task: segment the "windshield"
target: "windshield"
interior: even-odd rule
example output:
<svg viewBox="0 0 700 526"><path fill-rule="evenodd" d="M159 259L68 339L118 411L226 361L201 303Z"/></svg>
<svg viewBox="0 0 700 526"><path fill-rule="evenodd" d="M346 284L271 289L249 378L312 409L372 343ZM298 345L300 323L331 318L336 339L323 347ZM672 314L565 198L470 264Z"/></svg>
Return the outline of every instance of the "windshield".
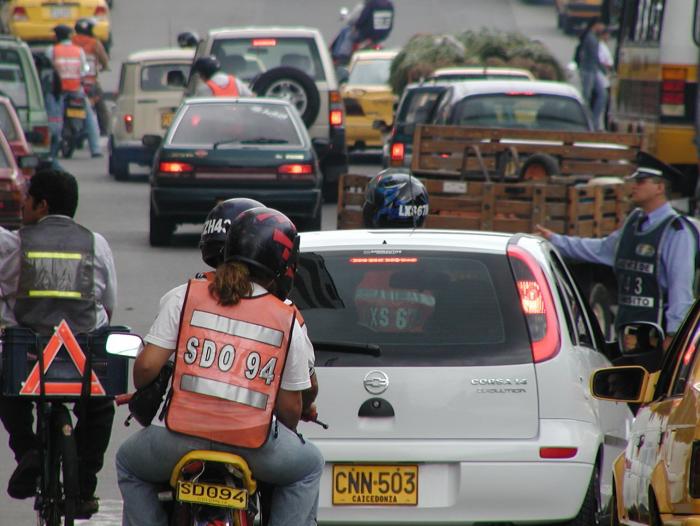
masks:
<svg viewBox="0 0 700 526"><path fill-rule="evenodd" d="M0 94L7 96L12 99L15 107L27 107L28 102L27 89L23 72L21 65L21 61L18 51L11 49L0 49Z"/></svg>
<svg viewBox="0 0 700 526"><path fill-rule="evenodd" d="M248 104L240 103L220 104L197 104L185 106L183 116L178 120L170 141L171 145L205 145L210 146L216 143L221 143L223 148L247 143L260 145L269 144L299 146L303 144L301 137L287 106L267 104Z"/></svg>
<svg viewBox="0 0 700 526"><path fill-rule="evenodd" d="M532 360L528 334L510 267L505 255L467 254L433 251L395 251L390 256L372 255L362 252L302 253L291 298L302 311L311 340L324 343L316 351L318 365L354 366L363 365L400 365L415 366L486 365L526 363ZM345 348L348 342L377 346L382 352L359 352ZM338 342L339 349L332 350L332 342Z"/></svg>
<svg viewBox="0 0 700 526"><path fill-rule="evenodd" d="M445 88L433 88L429 89L418 89L407 91L397 113L397 133L413 135L416 125L427 123L431 121L437 103L442 94L445 92Z"/></svg>
<svg viewBox="0 0 700 526"><path fill-rule="evenodd" d="M314 38L278 38L216 39L212 45L211 54L217 57L224 71L247 81L270 69L281 66L293 67L299 69L318 82L326 79Z"/></svg>
<svg viewBox="0 0 700 526"><path fill-rule="evenodd" d="M575 99L568 97L534 94L521 94L493 94L473 96L469 96L456 103L449 118L448 124L476 126L571 131L590 131L588 122L582 105Z"/></svg>
<svg viewBox="0 0 700 526"><path fill-rule="evenodd" d="M392 60L388 59L381 60L376 59L372 60L359 60L355 62L349 75L348 84L367 85L387 85L389 81L390 71Z"/></svg>
<svg viewBox="0 0 700 526"><path fill-rule="evenodd" d="M8 141L13 141L18 140L18 131L13 120L9 110L4 104L0 104L0 129Z"/></svg>
<svg viewBox="0 0 700 526"><path fill-rule="evenodd" d="M168 90L182 91L182 86L169 86L167 82L168 73L171 71L180 71L183 75L182 79L187 79L189 75L190 64L157 64L155 65L149 65L141 67L141 73L140 86L142 91L170 91Z"/></svg>

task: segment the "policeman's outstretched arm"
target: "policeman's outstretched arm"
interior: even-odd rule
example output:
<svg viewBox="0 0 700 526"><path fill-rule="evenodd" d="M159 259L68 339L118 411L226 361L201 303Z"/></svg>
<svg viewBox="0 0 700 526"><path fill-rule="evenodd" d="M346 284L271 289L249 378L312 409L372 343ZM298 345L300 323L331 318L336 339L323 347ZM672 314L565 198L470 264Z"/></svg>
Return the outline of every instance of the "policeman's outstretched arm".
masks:
<svg viewBox="0 0 700 526"><path fill-rule="evenodd" d="M145 386L152 382L157 376L162 368L166 363L171 355L175 351L172 349L168 349L149 343L147 343L144 349L138 356L134 364L133 373L134 384L137 389Z"/></svg>
<svg viewBox="0 0 700 526"><path fill-rule="evenodd" d="M302 391L289 391L284 389L280 389L277 399L276 415L279 421L281 422L290 429L295 430L301 417L302 403Z"/></svg>

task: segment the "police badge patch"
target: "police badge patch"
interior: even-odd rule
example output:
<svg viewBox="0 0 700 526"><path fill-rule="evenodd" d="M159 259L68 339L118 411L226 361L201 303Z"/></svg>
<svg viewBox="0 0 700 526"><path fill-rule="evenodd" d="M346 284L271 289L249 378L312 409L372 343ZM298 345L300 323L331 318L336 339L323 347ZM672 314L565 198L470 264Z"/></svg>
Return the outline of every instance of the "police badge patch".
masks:
<svg viewBox="0 0 700 526"><path fill-rule="evenodd" d="M656 252L656 248L652 245L644 243L641 243L636 246L635 252L638 256L647 257L653 257Z"/></svg>

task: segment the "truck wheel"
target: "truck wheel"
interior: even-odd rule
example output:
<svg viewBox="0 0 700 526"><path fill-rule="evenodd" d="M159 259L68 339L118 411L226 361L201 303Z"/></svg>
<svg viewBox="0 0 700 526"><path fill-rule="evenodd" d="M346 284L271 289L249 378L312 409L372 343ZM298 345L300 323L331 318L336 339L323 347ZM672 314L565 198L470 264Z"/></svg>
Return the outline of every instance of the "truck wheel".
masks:
<svg viewBox="0 0 700 526"><path fill-rule="evenodd" d="M612 339L613 335L613 316L611 306L610 296L605 286L601 283L594 283L590 290L588 300L592 311L599 324L602 333L606 340Z"/></svg>
<svg viewBox="0 0 700 526"><path fill-rule="evenodd" d="M257 95L266 97L281 98L287 100L296 107L304 123L308 128L315 122L320 110L320 96L314 80L308 75L299 69L293 67L281 66L272 69L262 74L254 80L251 88Z"/></svg>

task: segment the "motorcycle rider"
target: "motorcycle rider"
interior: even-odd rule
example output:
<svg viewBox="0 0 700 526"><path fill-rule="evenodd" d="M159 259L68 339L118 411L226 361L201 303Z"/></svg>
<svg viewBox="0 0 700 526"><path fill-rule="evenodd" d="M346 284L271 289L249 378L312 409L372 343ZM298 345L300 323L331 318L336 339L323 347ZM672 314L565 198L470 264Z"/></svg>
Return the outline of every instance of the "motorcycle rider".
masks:
<svg viewBox="0 0 700 526"><path fill-rule="evenodd" d="M195 96L236 97L250 97L254 96L253 92L242 82L233 75L221 71L221 66L219 60L213 56L205 56L196 59L192 67L193 72L199 74L200 78L202 82L198 84L195 90Z"/></svg>
<svg viewBox="0 0 700 526"><path fill-rule="evenodd" d="M93 158L103 157L100 149L98 123L95 113L86 95L82 85L82 81L89 71L86 55L81 47L71 43L71 37L72 29L65 25L59 25L54 28L57 43L49 48L46 53L48 58L52 61L61 79L61 85L63 93L63 107L67 94L83 99L87 116L86 125L89 146Z"/></svg>
<svg viewBox="0 0 700 526"><path fill-rule="evenodd" d="M116 460L119 486L123 497L123 525L166 526L168 517L158 501L159 481L165 481L182 455L194 449L212 449L236 453L247 461L257 479L275 485L270 521L271 526L315 526L320 480L324 463L320 451L312 444L295 433L302 406L301 392L310 387L307 357L314 350L295 317L295 309L283 301L292 286L298 254L298 237L293 223L278 211L266 208L254 208L241 213L230 225L224 250L224 263L217 268L213 281L194 279L170 291L161 299L159 312L145 340L147 344L134 363L134 383L137 388L146 385L154 379L171 355L175 353L175 370L165 420L167 428L156 422L132 435L118 450ZM226 399L205 392L212 381L234 384L242 393L252 389L264 394L268 403L255 404L233 396ZM235 348L235 355L222 353L212 368L201 367L199 360L191 360L191 354L201 351L193 341L212 340L217 349ZM189 323L196 311L204 311L233 328L221 333L205 323ZM251 374L248 357L255 353L260 357L260 366ZM182 374L192 378L199 387L188 389Z"/></svg>
<svg viewBox="0 0 700 526"><path fill-rule="evenodd" d="M3 325L28 327L42 336L50 336L61 320L65 319L74 334L90 332L108 325L116 304L117 290L115 265L110 247L104 237L80 225L73 219L78 203L78 183L70 173L51 169L39 171L31 178L23 206L22 226L16 233L0 228L0 287L3 297L1 314ZM86 405L77 402L73 410L78 420L75 429L78 455L80 500L77 509L78 518L88 518L98 511L99 504L95 494L98 473L103 466L104 454L108 446L114 414L114 404L111 399L90 398ZM9 443L19 464L9 480L8 495L21 500L35 495L36 479L40 472L38 439L33 430L33 402L25 398L0 396L0 418L9 435Z"/></svg>
<svg viewBox="0 0 700 526"><path fill-rule="evenodd" d="M76 21L74 28L76 33L72 36L72 42L82 48L85 54L89 70L83 79L83 85L88 95L95 100L94 106L97 114L101 134L106 136L109 119L109 114L105 103L103 99L103 92L98 79L99 71L109 71L109 57L101 41L93 36L93 31L95 23L93 19L89 18L81 18Z"/></svg>

